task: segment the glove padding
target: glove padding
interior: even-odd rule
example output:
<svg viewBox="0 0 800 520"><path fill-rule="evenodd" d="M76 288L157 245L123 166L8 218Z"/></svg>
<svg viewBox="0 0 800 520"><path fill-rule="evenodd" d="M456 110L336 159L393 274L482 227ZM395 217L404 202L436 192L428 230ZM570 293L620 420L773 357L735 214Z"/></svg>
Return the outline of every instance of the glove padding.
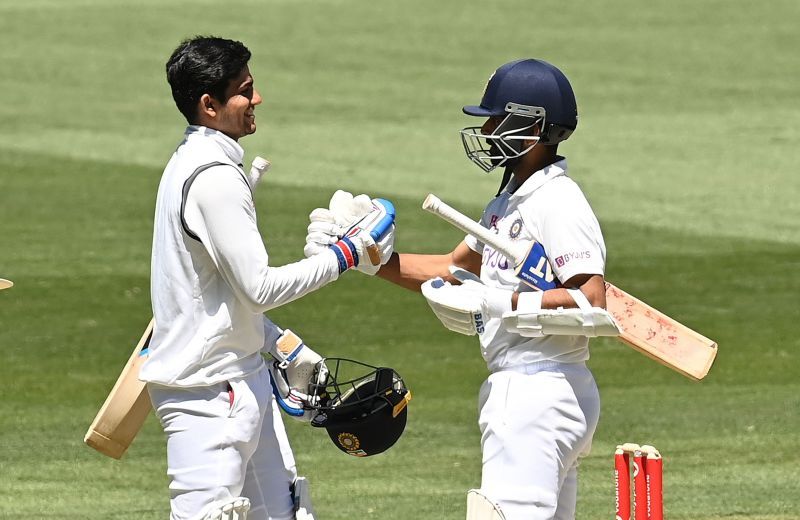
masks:
<svg viewBox="0 0 800 520"><path fill-rule="evenodd" d="M340 272L352 268L373 276L389 259L393 251L394 237L394 223L378 238L377 244L370 234L386 215L386 211L380 203L371 199L365 194L354 196L347 191L338 190L333 195L329 203L329 208L317 208L311 212L304 254L307 258L332 248L340 262ZM373 255L377 252L378 259Z"/></svg>
<svg viewBox="0 0 800 520"><path fill-rule="evenodd" d="M567 289L579 308L541 309L541 297L536 298L536 293L522 293L519 298L517 311L503 313L503 324L507 331L526 337L541 337L547 335L564 335L594 337L601 336L616 336L620 334L621 330L617 322L607 310L592 306L584 294L578 289Z"/></svg>
<svg viewBox="0 0 800 520"><path fill-rule="evenodd" d="M328 374L328 370L320 355L305 345L301 339L291 331L286 329L276 343L276 349L271 354L273 359L268 364L272 379L272 385L273 393L280 408L291 417L304 422L310 422L317 414L318 397L313 395L312 386L325 384Z"/></svg>
<svg viewBox="0 0 800 520"><path fill-rule="evenodd" d="M463 283L459 285L453 285L438 277L427 281L421 285L422 292L433 312L447 329L469 336L483 333L485 329L485 324L489 319L502 317L503 313L511 311L513 291L491 287L487 286L474 274L451 265L450 272Z"/></svg>
<svg viewBox="0 0 800 520"><path fill-rule="evenodd" d="M304 249L304 255L308 258L327 250L329 246L339 241L357 221L361 219L374 209L372 201L368 196L364 194L354 197L351 193L341 190L337 190L330 199L329 208L315 208L309 216L310 223L308 227L308 232Z"/></svg>

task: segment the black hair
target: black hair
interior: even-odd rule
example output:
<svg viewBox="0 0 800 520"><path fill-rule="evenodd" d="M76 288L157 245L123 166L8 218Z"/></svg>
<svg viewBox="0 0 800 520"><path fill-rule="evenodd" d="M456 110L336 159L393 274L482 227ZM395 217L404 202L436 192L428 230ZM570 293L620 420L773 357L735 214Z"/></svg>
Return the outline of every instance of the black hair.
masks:
<svg viewBox="0 0 800 520"><path fill-rule="evenodd" d="M196 122L198 102L203 94L208 94L225 104L227 100L225 93L230 81L238 76L247 65L252 53L240 42L211 36L196 36L181 43L172 54L166 64L167 79L171 87L173 98L178 108L190 125Z"/></svg>

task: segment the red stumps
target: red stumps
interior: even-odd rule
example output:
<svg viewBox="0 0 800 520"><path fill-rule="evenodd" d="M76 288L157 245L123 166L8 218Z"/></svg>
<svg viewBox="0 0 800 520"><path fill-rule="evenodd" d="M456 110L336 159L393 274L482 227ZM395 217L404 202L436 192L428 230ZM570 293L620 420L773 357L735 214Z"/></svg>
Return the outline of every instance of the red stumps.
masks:
<svg viewBox="0 0 800 520"><path fill-rule="evenodd" d="M633 502L634 520L663 520L663 497L662 458L658 451L652 446L641 446L631 443L627 443L616 447L614 456L615 462L615 500L616 520L631 520L631 502ZM631 453L633 457L633 490L631 490L630 463Z"/></svg>
<svg viewBox="0 0 800 520"><path fill-rule="evenodd" d="M645 467L647 487L648 515L648 520L663 520L663 474L662 476L663 461L661 455L653 448L647 455L645 462Z"/></svg>
<svg viewBox="0 0 800 520"><path fill-rule="evenodd" d="M615 452L615 468L614 472L615 484L615 496L616 520L630 520L630 483L629 454L625 452L618 446Z"/></svg>

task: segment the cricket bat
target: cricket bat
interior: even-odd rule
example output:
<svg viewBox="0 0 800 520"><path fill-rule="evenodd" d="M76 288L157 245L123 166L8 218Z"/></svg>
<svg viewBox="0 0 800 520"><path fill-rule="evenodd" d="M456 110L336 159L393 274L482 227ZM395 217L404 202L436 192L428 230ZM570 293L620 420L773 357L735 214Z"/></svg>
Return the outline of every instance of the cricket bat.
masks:
<svg viewBox="0 0 800 520"><path fill-rule="evenodd" d="M151 320L119 377L84 437L84 442L101 453L119 460L135 438L152 408L149 396L144 383L138 379L140 368L147 358L147 352L155 320Z"/></svg>
<svg viewBox="0 0 800 520"><path fill-rule="evenodd" d="M0 290L7 289L13 286L14 284L12 281L0 278Z"/></svg>
<svg viewBox="0 0 800 520"><path fill-rule="evenodd" d="M715 342L662 313L610 283L606 283L607 310L615 319L621 328L620 340L641 353L697 382L706 376L717 354L717 346ZM538 289L533 283L529 282L521 271L531 245L520 245L496 234L446 204L433 194L429 194L423 203L423 208L494 248L514 263L519 279L531 286Z"/></svg>

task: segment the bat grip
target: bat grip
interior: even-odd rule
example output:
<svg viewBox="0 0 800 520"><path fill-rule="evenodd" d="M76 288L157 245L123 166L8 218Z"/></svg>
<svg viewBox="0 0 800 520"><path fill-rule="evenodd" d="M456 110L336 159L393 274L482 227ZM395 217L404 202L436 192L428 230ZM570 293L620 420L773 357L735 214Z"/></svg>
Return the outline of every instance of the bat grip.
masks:
<svg viewBox="0 0 800 520"><path fill-rule="evenodd" d="M373 201L379 205L385 214L371 230L370 235L373 240L378 241L386 232L394 222L396 215L396 211L392 203L385 199L378 198ZM366 249L372 265L380 265L381 262L380 249L377 244L373 244Z"/></svg>
<svg viewBox="0 0 800 520"><path fill-rule="evenodd" d="M395 221L396 211L392 203L385 199L378 198L373 200L375 203L380 205L385 214L378 223L374 226L370 232L370 236L377 242Z"/></svg>
<svg viewBox="0 0 800 520"><path fill-rule="evenodd" d="M448 205L433 194L429 194L423 203L422 208L448 222L452 225L469 234L503 254L516 266L522 263L527 255L527 251L520 250L516 244L500 236L495 232L485 227Z"/></svg>

